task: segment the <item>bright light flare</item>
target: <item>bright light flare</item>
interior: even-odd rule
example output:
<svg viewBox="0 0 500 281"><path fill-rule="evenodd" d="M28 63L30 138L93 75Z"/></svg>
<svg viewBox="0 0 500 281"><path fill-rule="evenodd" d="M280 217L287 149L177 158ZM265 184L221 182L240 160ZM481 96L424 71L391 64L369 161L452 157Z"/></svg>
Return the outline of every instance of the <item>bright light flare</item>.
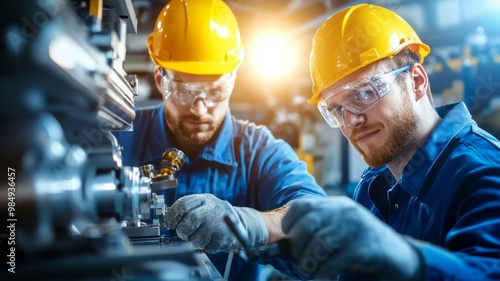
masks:
<svg viewBox="0 0 500 281"><path fill-rule="evenodd" d="M291 42L287 41L284 37L276 35L269 35L256 39L252 52L253 61L257 71L260 72L263 76L271 78L283 77L289 74L295 63L295 51Z"/></svg>
<svg viewBox="0 0 500 281"><path fill-rule="evenodd" d="M500 1L496 0L489 0L488 2L487 0L487 5L488 5L493 9L500 9Z"/></svg>

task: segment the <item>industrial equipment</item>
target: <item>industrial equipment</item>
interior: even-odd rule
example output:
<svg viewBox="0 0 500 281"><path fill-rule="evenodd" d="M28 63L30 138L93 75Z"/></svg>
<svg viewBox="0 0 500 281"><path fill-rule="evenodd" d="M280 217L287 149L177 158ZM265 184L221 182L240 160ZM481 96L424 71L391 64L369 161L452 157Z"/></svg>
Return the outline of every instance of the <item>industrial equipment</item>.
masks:
<svg viewBox="0 0 500 281"><path fill-rule="evenodd" d="M7 268L0 275L0 280L132 280L216 280L222 278L204 254L197 253L190 243L161 238L159 229L165 212L164 199L154 191L177 186L175 175L184 162L183 152L167 147L161 169L157 174L154 166L134 167L122 166L120 147L111 131L131 129L134 116L134 99L138 87L135 75L128 75L123 68L126 34L137 32L137 22L131 0L91 0L75 1L53 0L26 0L21 3L5 2L1 11L0 80L2 86L1 125L0 157L7 181L2 180L0 202L4 208L2 220L8 226L1 229L0 243ZM153 225L147 225L142 221L154 215Z"/></svg>

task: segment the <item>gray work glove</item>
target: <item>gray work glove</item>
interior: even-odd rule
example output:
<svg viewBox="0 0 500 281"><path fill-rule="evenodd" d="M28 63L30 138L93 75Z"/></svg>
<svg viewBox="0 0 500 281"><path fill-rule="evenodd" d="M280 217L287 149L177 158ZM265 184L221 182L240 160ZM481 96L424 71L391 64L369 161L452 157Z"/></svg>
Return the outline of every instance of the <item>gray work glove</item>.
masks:
<svg viewBox="0 0 500 281"><path fill-rule="evenodd" d="M221 252L228 252L239 245L235 237L228 227L225 223L223 218L225 214L231 213L239 219L248 234L250 246L255 246L267 244L268 238L268 231L263 218L259 212L253 209L245 207L234 207L228 202L220 199L211 194L195 194L185 196L180 198L174 203L166 214L167 226L171 229L175 229L179 238L186 241L190 241L195 248L202 249L211 254Z"/></svg>
<svg viewBox="0 0 500 281"><path fill-rule="evenodd" d="M304 271L318 278L325 279L337 279L337 275L341 273L351 273L372 275L383 280L400 281L421 280L423 267L419 254L415 248L399 234L372 214L367 209L345 196L332 197L317 199L299 199L294 202L282 222L283 231L288 234L291 241L293 257L297 260Z"/></svg>

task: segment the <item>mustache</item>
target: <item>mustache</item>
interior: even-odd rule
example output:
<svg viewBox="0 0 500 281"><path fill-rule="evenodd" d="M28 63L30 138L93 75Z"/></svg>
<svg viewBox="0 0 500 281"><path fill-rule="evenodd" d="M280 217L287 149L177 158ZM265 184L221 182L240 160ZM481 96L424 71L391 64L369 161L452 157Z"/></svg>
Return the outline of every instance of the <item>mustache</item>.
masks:
<svg viewBox="0 0 500 281"><path fill-rule="evenodd" d="M179 121L184 122L184 121L191 122L208 123L213 123L213 119L211 118L198 118L191 116L187 116L189 117L183 117L179 119Z"/></svg>
<svg viewBox="0 0 500 281"><path fill-rule="evenodd" d="M360 135L366 133L366 132L375 130L381 128L381 126L377 124L373 124L371 125L367 125L363 127L359 128L352 129L349 139L356 140L359 134Z"/></svg>

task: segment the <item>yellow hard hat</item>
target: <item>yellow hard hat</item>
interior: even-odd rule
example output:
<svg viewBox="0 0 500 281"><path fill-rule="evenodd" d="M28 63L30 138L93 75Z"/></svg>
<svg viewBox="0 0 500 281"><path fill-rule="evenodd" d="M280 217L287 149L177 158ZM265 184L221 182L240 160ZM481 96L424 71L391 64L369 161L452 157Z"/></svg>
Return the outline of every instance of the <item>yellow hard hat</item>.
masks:
<svg viewBox="0 0 500 281"><path fill-rule="evenodd" d="M321 98L320 93L337 81L359 69L376 61L392 56L405 48L409 48L420 56L420 63L423 63L425 57L430 52L430 48L420 40L413 28L402 18L392 11L379 6L367 4L360 4L342 10L334 14L324 21L314 35L310 57L310 72L313 85L311 98L307 100L309 104L317 104Z"/></svg>
<svg viewBox="0 0 500 281"><path fill-rule="evenodd" d="M235 71L243 60L244 52L236 19L230 8L221 0L170 0L158 15L153 31L148 38L148 51L153 62L157 65L168 69L191 74L223 74Z"/></svg>

